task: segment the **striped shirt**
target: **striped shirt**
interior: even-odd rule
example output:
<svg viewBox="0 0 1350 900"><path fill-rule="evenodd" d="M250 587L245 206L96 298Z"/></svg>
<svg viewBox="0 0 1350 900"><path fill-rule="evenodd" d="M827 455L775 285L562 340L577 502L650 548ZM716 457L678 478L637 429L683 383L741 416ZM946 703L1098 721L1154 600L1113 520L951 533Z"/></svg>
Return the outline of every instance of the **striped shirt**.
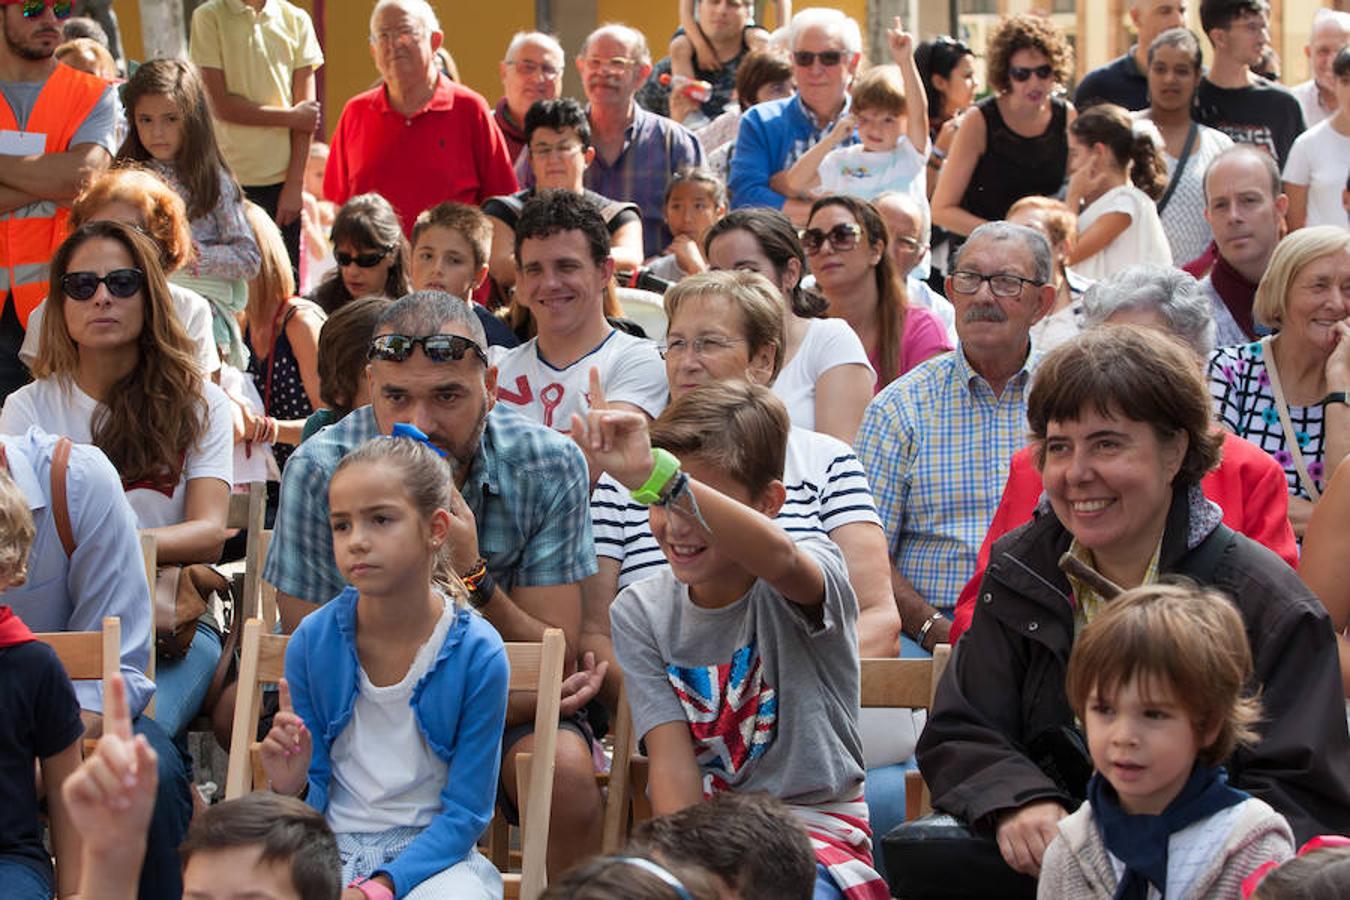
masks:
<svg viewBox="0 0 1350 900"><path fill-rule="evenodd" d="M867 408L854 446L871 485L896 568L934 608L950 611L976 566L977 553L997 507L1013 453L1026 443L1026 395L1034 353L998 396L972 367L959 349L928 360L882 390Z"/></svg>
<svg viewBox="0 0 1350 900"><path fill-rule="evenodd" d="M846 444L830 436L795 427L789 432L784 477L786 499L775 521L797 541L810 536L825 538L835 529L854 522L866 522L880 525L867 480L855 455ZM590 498L596 555L620 561L619 589L667 568L666 560L650 529L648 507L633 501L628 491L606 474L598 482Z"/></svg>

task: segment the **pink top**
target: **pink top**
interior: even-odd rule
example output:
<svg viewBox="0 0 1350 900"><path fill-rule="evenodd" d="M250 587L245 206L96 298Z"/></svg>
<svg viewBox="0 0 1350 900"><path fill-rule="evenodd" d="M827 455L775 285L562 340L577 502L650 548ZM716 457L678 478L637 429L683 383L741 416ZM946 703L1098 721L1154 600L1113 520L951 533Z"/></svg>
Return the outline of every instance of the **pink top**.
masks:
<svg viewBox="0 0 1350 900"><path fill-rule="evenodd" d="M900 355L900 369L897 378L928 359L954 349L941 320L930 310L923 306L911 305L906 308L904 330L901 338ZM877 379L874 384L874 395L887 385L882 381L879 351L868 350L868 358L877 374Z"/></svg>

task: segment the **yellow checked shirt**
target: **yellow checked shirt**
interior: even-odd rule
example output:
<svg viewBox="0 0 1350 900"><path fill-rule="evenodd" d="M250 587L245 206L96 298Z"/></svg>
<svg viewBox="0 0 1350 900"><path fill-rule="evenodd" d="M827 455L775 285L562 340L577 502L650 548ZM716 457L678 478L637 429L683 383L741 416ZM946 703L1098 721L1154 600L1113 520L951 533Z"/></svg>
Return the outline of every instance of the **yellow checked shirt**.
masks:
<svg viewBox="0 0 1350 900"><path fill-rule="evenodd" d="M1076 637L1095 616L1106 601L1093 589L1070 574L1068 578L1075 600L1074 616ZM1075 539L1071 544L1068 552L1084 564L1096 569L1095 559L1091 551L1082 545ZM1151 556L1142 584L1151 584L1157 582L1161 540Z"/></svg>

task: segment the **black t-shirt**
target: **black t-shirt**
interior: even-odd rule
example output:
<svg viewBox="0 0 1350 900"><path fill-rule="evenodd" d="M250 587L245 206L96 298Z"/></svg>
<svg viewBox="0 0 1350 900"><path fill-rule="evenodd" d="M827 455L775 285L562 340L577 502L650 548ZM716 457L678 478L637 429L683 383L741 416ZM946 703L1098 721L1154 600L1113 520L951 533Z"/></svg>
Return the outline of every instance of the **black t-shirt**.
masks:
<svg viewBox="0 0 1350 900"><path fill-rule="evenodd" d="M607 230L612 237L622 226L631 222L641 222L639 207L634 203L623 201L613 201L590 189L583 189L583 195L600 210L606 221ZM534 188L520 191L509 197L502 196L489 198L482 205L483 212L487 215L499 219L514 230L520 214L519 207L532 198L535 192ZM513 198L517 203L508 202Z"/></svg>
<svg viewBox="0 0 1350 900"><path fill-rule="evenodd" d="M1195 106L1195 118L1199 123L1222 131L1236 143L1253 144L1264 148L1275 156L1282 171L1294 141L1304 130L1305 126L1301 107L1295 97L1283 87L1261 79L1245 88L1220 88L1206 78L1202 78L1197 91Z"/></svg>
<svg viewBox="0 0 1350 900"><path fill-rule="evenodd" d="M71 683L54 651L47 644L32 641L0 649L0 858L19 861L52 878L50 857L43 846L38 818L39 809L34 776L34 761L60 754L84 734L79 705Z"/></svg>
<svg viewBox="0 0 1350 900"><path fill-rule="evenodd" d="M1133 55L1136 49L1133 45L1126 54L1088 73L1080 83L1075 94L1074 102L1077 110L1081 111L1092 105L1104 103L1113 103L1132 111L1146 109L1149 105L1147 74L1140 71Z"/></svg>

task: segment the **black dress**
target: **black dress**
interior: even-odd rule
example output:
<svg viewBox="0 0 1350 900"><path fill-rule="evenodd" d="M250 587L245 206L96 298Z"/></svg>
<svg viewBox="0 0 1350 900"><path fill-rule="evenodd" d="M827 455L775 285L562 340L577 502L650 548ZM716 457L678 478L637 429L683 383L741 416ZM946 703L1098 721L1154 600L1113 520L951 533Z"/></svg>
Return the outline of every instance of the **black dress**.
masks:
<svg viewBox="0 0 1350 900"><path fill-rule="evenodd" d="M995 97L989 97L976 105L986 122L986 150L979 160L960 204L967 212L989 221L1004 220L1009 208L1020 198L1037 195L1053 197L1059 194L1065 180L1068 156L1067 129L1067 104L1059 98L1052 98L1052 117L1044 133L1034 137L1024 137L1012 131L1001 116Z"/></svg>

